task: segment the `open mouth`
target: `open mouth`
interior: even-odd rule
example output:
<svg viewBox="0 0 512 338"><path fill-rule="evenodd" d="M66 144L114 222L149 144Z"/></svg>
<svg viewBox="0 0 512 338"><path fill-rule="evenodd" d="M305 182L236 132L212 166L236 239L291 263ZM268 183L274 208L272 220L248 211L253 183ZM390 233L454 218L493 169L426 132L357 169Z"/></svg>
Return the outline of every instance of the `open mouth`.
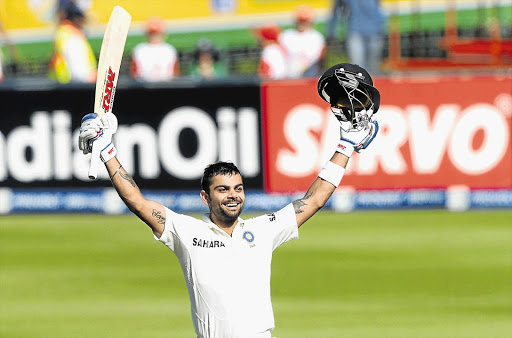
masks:
<svg viewBox="0 0 512 338"><path fill-rule="evenodd" d="M230 201L230 202L223 203L224 206L229 209L234 209L238 208L241 203L241 202Z"/></svg>

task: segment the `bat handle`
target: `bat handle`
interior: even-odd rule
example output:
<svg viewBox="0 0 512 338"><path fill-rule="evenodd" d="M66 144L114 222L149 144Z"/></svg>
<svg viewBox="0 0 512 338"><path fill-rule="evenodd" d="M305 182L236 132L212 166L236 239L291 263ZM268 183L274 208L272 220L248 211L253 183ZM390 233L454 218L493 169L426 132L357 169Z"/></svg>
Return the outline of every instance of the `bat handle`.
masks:
<svg viewBox="0 0 512 338"><path fill-rule="evenodd" d="M89 179L96 179L97 177L97 173L98 167L100 164L100 148L97 142L93 142L92 147L91 157L89 169L88 173Z"/></svg>

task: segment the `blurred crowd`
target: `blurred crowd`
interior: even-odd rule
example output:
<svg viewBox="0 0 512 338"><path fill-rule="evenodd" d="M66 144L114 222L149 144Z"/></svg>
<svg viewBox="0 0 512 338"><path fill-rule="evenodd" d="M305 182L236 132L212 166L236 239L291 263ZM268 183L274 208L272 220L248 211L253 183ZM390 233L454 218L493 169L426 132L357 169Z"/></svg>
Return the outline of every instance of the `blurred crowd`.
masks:
<svg viewBox="0 0 512 338"><path fill-rule="evenodd" d="M298 6L293 14L293 27L284 29L275 22L271 22L249 29L258 42L258 64L253 74L265 79L290 79L302 77L318 76L322 72L329 42L338 39L336 28L341 20L348 28L346 51L350 62L359 64L373 73L378 73L382 50L384 18L379 7L379 0L334 0L330 19L325 33L315 29L315 10L307 5ZM180 53L167 38L166 22L158 17L151 17L145 24L145 40L127 52L130 59L129 72L134 79L143 82L154 82L169 81L178 77L185 76L207 80L224 77L230 75L227 66L226 53L219 49L208 38L200 38L192 55L192 62L185 67L180 64ZM56 15L57 25L54 37L52 55L48 65L48 76L61 83L78 82L95 82L96 76L98 51L94 51L84 31L87 21L86 12L76 0L57 0ZM6 32L0 24L0 31L6 44L9 55L10 65L16 65L19 61L16 48L9 40ZM2 57L0 53L0 82L4 77L3 72Z"/></svg>

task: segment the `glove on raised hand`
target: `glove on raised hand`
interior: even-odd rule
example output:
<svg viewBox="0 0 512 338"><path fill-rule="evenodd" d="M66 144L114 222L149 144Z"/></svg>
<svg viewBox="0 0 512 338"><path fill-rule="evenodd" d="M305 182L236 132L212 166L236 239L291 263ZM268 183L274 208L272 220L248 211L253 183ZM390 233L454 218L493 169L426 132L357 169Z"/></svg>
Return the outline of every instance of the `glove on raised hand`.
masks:
<svg viewBox="0 0 512 338"><path fill-rule="evenodd" d="M103 117L99 118L97 114L93 113L89 113L82 118L79 139L79 149L85 154L92 152L92 143L97 142L96 146L100 146L100 157L103 162L106 162L113 158L118 153L112 142L112 136L117 131L118 123L116 116L111 113L106 113Z"/></svg>
<svg viewBox="0 0 512 338"><path fill-rule="evenodd" d="M359 153L361 150L366 149L373 140L377 134L379 130L379 126L377 121L372 121L367 124L363 129L359 130L354 129L346 130L342 128L340 129L341 133L341 138L337 147L335 150L348 157L351 156L354 150Z"/></svg>

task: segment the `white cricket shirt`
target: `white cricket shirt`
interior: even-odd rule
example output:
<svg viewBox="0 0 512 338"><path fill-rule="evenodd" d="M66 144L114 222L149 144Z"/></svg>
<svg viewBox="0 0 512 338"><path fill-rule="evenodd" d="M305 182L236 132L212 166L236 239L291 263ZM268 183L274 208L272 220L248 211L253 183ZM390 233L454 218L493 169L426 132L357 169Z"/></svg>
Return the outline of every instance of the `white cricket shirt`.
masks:
<svg viewBox="0 0 512 338"><path fill-rule="evenodd" d="M191 303L192 320L198 338L226 338L241 337L246 338L271 337L270 333L275 326L270 294L271 267L272 251L283 243L299 237L294 207L290 204L277 212L245 220L240 219L235 227L231 237L212 222L208 214L204 215L203 221L184 215L176 213L166 208L166 219L165 228L161 237L156 239L162 242L177 255L185 278Z"/></svg>
<svg viewBox="0 0 512 338"><path fill-rule="evenodd" d="M282 79L287 77L288 73L288 66L287 62L286 51L279 44L275 43L265 47L262 51L259 67L264 70L263 76L272 79Z"/></svg>
<svg viewBox="0 0 512 338"><path fill-rule="evenodd" d="M178 54L175 48L171 45L164 42L156 44L152 44L144 41L135 47L132 53L132 60L135 71L134 76L141 80L149 82L167 81L173 79L175 76L174 71L175 63L178 62Z"/></svg>
<svg viewBox="0 0 512 338"><path fill-rule="evenodd" d="M289 69L289 77L295 78L299 77L310 67L314 64L319 61L325 47L325 39L321 33L311 28L301 32L293 28L283 31L279 37L279 41L286 51L288 56Z"/></svg>

